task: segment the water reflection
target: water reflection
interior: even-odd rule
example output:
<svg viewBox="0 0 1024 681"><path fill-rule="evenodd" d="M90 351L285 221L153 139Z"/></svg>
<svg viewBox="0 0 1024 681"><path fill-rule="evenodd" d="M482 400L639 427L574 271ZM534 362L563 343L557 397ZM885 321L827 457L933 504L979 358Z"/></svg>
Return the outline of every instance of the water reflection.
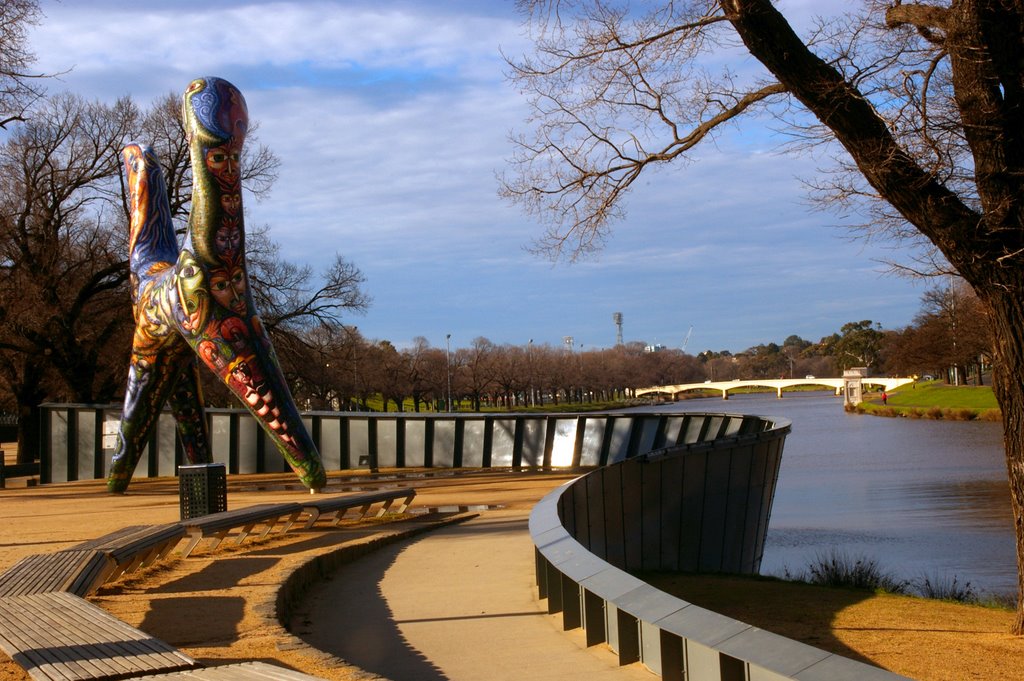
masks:
<svg viewBox="0 0 1024 681"><path fill-rule="evenodd" d="M954 422L884 418L844 413L841 400L829 393L790 393L780 400L773 395L735 395L727 401L712 399L689 400L660 407L668 411L720 411L784 417L793 421L792 432L786 443L762 567L764 574L781 574L784 570L799 571L817 556L835 547L852 555L874 558L897 577L916 580L924 576L956 576L961 583L969 581L977 592L1010 593L1016 590L1015 542L1002 446L1001 424L982 422Z"/></svg>

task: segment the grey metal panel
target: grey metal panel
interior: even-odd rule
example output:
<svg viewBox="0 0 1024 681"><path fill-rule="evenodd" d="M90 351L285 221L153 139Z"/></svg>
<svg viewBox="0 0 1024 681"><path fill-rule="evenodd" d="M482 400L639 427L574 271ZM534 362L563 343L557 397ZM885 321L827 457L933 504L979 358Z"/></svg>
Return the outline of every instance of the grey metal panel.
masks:
<svg viewBox="0 0 1024 681"><path fill-rule="evenodd" d="M509 418L495 418L492 423L492 440L491 467L511 467L513 463L513 452L515 436L515 419Z"/></svg>
<svg viewBox="0 0 1024 681"><path fill-rule="evenodd" d="M906 679L910 681L908 677L902 676L873 666L835 655L831 655L820 662L799 673L793 677L799 681L894 681L898 679Z"/></svg>
<svg viewBox="0 0 1024 681"><path fill-rule="evenodd" d="M546 494L534 507L528 519L528 529L532 535L543 533L553 529L562 528L557 512L560 496L563 491L568 491L568 486L573 483L568 483Z"/></svg>
<svg viewBox="0 0 1024 681"><path fill-rule="evenodd" d="M753 628L750 625L695 605L678 610L654 621L662 628L683 638L711 647L716 647L721 643L747 630Z"/></svg>
<svg viewBox="0 0 1024 681"><path fill-rule="evenodd" d="M479 467L483 466L483 455L485 424L484 419L465 419L464 424L462 462L463 467Z"/></svg>
<svg viewBox="0 0 1024 681"><path fill-rule="evenodd" d="M727 420L724 431L722 435L726 437L733 436L739 434L743 426L746 421L745 417L738 415L730 415Z"/></svg>
<svg viewBox="0 0 1024 681"><path fill-rule="evenodd" d="M683 470L679 548L679 569L685 571L698 571L699 563L704 506L704 482L708 453L694 453L683 456Z"/></svg>
<svg viewBox="0 0 1024 681"><path fill-rule="evenodd" d="M664 459L644 464L638 466L641 476L641 502L640 517L642 530L641 565L644 570L659 570L664 569L661 562L662 546L662 535L666 529L661 523L662 500L661 495L662 487L661 482L664 466Z"/></svg>
<svg viewBox="0 0 1024 681"><path fill-rule="evenodd" d="M157 423L158 455L157 467L159 476L170 476L175 475L175 446L177 438L176 422L170 412L164 412L159 417ZM80 466L83 478L87 479L92 477L94 469L91 463L88 468L82 467L80 458Z"/></svg>
<svg viewBox="0 0 1024 681"><path fill-rule="evenodd" d="M555 430L554 434L550 465L554 467L569 467L573 465L573 458L576 442L578 420L574 417L570 419L555 419L553 426ZM550 421L548 427L552 427Z"/></svg>
<svg viewBox="0 0 1024 681"><path fill-rule="evenodd" d="M613 601L647 584L640 579L611 566L603 570L581 581L581 586L607 601Z"/></svg>
<svg viewBox="0 0 1024 681"><path fill-rule="evenodd" d="M661 636L660 629L647 621L641 620L639 629L640 635L640 648L641 660L644 665L657 675L662 676L661 643Z"/></svg>
<svg viewBox="0 0 1024 681"><path fill-rule="evenodd" d="M606 600L604 608L604 622L606 637L606 641L609 647L613 652L618 653L619 647L618 618L618 610L611 601Z"/></svg>
<svg viewBox="0 0 1024 681"><path fill-rule="evenodd" d="M680 570L680 549L682 498L683 456L672 456L661 461L660 490L661 503L659 509L660 518L659 523L661 544L659 561L660 569L670 571Z"/></svg>
<svg viewBox="0 0 1024 681"><path fill-rule="evenodd" d="M360 417L354 417L349 419L349 437L350 459L350 467L354 469L364 469L369 468L371 464L369 456L369 442L368 444L369 433L368 418Z"/></svg>
<svg viewBox="0 0 1024 681"><path fill-rule="evenodd" d="M709 441L715 439L717 434L723 423L726 417L722 415L710 415L705 417L705 429L702 436L701 441Z"/></svg>
<svg viewBox="0 0 1024 681"><path fill-rule="evenodd" d="M68 413L66 409L55 408L48 411L50 435L50 476L52 482L64 482L68 481L67 459L68 433L67 423L68 419Z"/></svg>
<svg viewBox="0 0 1024 681"><path fill-rule="evenodd" d="M707 419L706 415L694 414L686 422L686 429L682 436L681 443L686 444L690 444L698 442L705 423Z"/></svg>
<svg viewBox="0 0 1024 681"><path fill-rule="evenodd" d="M763 669L752 663L748 664L748 681L790 681L792 677L777 674L773 672Z"/></svg>
<svg viewBox="0 0 1024 681"><path fill-rule="evenodd" d="M587 551L572 539L574 545L572 550L566 553L566 559L556 564L558 569L576 582L580 583L608 569L608 564Z"/></svg>
<svg viewBox="0 0 1024 681"><path fill-rule="evenodd" d="M574 525L566 527L579 542L586 547L590 547L590 505L588 499L588 488L586 484L573 484L566 490L567 494L571 492L571 496L567 500L573 507L572 517Z"/></svg>
<svg viewBox="0 0 1024 681"><path fill-rule="evenodd" d="M560 533L555 529L537 539L538 546L547 561L561 572L565 572L561 563L571 564L574 557L581 553L581 546L571 537L564 533Z"/></svg>
<svg viewBox="0 0 1024 681"><path fill-rule="evenodd" d="M596 466L600 464L600 460L602 445L605 435L605 420L602 418L588 418L584 428L580 465L585 466Z"/></svg>
<svg viewBox="0 0 1024 681"><path fill-rule="evenodd" d="M583 482L586 486L586 494L588 501L588 511L587 518L589 542L586 544L589 550L599 557L607 559L607 545L605 521L605 508L607 501L604 494L604 478L607 468L602 468L583 478ZM577 524L582 521L577 515Z"/></svg>
<svg viewBox="0 0 1024 681"><path fill-rule="evenodd" d="M685 419L680 415L671 415L666 418L664 428L664 440L667 446L677 442L683 424Z"/></svg>
<svg viewBox="0 0 1024 681"><path fill-rule="evenodd" d="M544 449L547 423L546 419L527 417L520 417L523 423L524 432L523 439L523 447L521 459L521 466L542 466L544 462Z"/></svg>
<svg viewBox="0 0 1024 681"><path fill-rule="evenodd" d="M638 454L648 453L654 449L660 423L660 417L644 415L645 416L639 416L641 428L640 439L637 451Z"/></svg>
<svg viewBox="0 0 1024 681"><path fill-rule="evenodd" d="M615 599L618 608L642 620L653 623L660 623L667 618L677 617L693 606L685 601L665 593L648 584L643 584ZM670 629L673 633L682 634L674 629Z"/></svg>
<svg viewBox="0 0 1024 681"><path fill-rule="evenodd" d="M737 658L757 661L757 666L765 670L774 672L788 678L830 656L829 652L801 643L761 629L751 628L718 644L716 648L720 651Z"/></svg>
<svg viewBox="0 0 1024 681"><path fill-rule="evenodd" d="M230 448L230 423L231 415L228 413L212 413L210 416L210 427L211 453L213 462L218 463L223 463L227 469L229 466Z"/></svg>
<svg viewBox="0 0 1024 681"><path fill-rule="evenodd" d="M713 649L691 640L685 640L687 679L695 681L721 681L721 673L720 654Z"/></svg>
<svg viewBox="0 0 1024 681"><path fill-rule="evenodd" d="M254 418L241 417L238 423L238 471L243 474L259 472L258 449L259 439L262 435L262 429Z"/></svg>
<svg viewBox="0 0 1024 681"><path fill-rule="evenodd" d="M102 427L104 432L116 433L119 425L121 413L120 409L103 410L102 421ZM116 438L112 437L104 440L102 453L103 459L103 469L105 475L109 473L112 456L115 450L116 442ZM52 481L58 481L55 477Z"/></svg>
<svg viewBox="0 0 1024 681"><path fill-rule="evenodd" d="M648 464L633 460L616 467L621 471L622 480L621 485L622 507L622 529L624 541L624 563L614 563L627 570L637 570L643 568L642 555L642 547L645 540L642 519L643 492L641 472ZM610 518L605 522L610 525Z"/></svg>
<svg viewBox="0 0 1024 681"><path fill-rule="evenodd" d="M84 410L77 413L77 439L76 445L77 461L76 476L80 481L94 478L95 454L95 440L100 435L96 433L94 410Z"/></svg>
<svg viewBox="0 0 1024 681"><path fill-rule="evenodd" d="M377 420L377 464L381 467L393 467L397 466L397 435L398 423L396 419L390 418Z"/></svg>
<svg viewBox="0 0 1024 681"><path fill-rule="evenodd" d="M616 415L611 428L611 433L606 433L609 443L607 464L618 462L623 460L627 457L629 441L633 423L633 417Z"/></svg>
<svg viewBox="0 0 1024 681"><path fill-rule="evenodd" d="M340 470L341 466L341 417L331 416L323 416L320 422L320 443L319 450L324 467L326 471Z"/></svg>
<svg viewBox="0 0 1024 681"><path fill-rule="evenodd" d="M439 419L434 421L433 455L433 465L437 467L452 467L454 463L455 429L455 424L454 420L448 419Z"/></svg>
<svg viewBox="0 0 1024 681"><path fill-rule="evenodd" d="M698 571L718 571L722 569L722 562L725 539L724 532L727 514L728 490L730 479L730 461L727 451L713 453L707 457L707 465L704 483L704 507L701 530L701 544Z"/></svg>
<svg viewBox="0 0 1024 681"><path fill-rule="evenodd" d="M264 472L278 472L290 470L282 453L271 437L263 427L257 424L256 429L257 437L262 438L263 443L264 461L263 468Z"/></svg>
<svg viewBox="0 0 1024 681"><path fill-rule="evenodd" d="M405 465L409 467L421 467L425 465L425 439L426 423L424 419L418 418L413 419L408 419L405 424Z"/></svg>
<svg viewBox="0 0 1024 681"><path fill-rule="evenodd" d="M730 572L738 573L745 572L743 562L743 553L746 548L744 541L747 524L756 526L758 517L759 505L751 509L748 504L749 496L749 483L753 461L752 446L730 448L728 455L730 459L730 476L726 506L726 514L721 569Z"/></svg>
<svg viewBox="0 0 1024 681"><path fill-rule="evenodd" d="M622 466L612 466L600 469L602 485L601 492L604 508L603 520L594 518L595 514L591 513L591 538L594 543L595 526L599 525L603 528L604 544L604 553L603 558L613 565L621 569L625 568L628 539L625 524L627 520L623 505Z"/></svg>

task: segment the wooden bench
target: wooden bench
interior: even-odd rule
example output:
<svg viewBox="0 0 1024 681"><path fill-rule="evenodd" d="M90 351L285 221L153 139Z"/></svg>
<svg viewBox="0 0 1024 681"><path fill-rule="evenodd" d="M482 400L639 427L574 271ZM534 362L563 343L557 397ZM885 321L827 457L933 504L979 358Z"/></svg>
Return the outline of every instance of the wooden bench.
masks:
<svg viewBox="0 0 1024 681"><path fill-rule="evenodd" d="M157 679L166 681L316 681L320 678L263 662L254 661L241 663L222 665L143 677L147 679Z"/></svg>
<svg viewBox="0 0 1024 681"><path fill-rule="evenodd" d="M113 569L106 579L110 581L132 572L145 565L150 565L163 558L177 545L185 534L185 527L180 522L161 525L143 525L129 526L98 538L76 545L71 549L93 549L108 555L113 563Z"/></svg>
<svg viewBox="0 0 1024 681"><path fill-rule="evenodd" d="M63 591L82 596L91 593L106 581L115 566L109 556L94 549L71 549L48 554L37 554L24 557L0 575L0 597Z"/></svg>
<svg viewBox="0 0 1024 681"><path fill-rule="evenodd" d="M34 679L69 681L91 679L116 679L191 668L197 666L197 662L168 644L124 623L98 607L77 596L62 591L0 598L0 647Z"/></svg>
<svg viewBox="0 0 1024 681"><path fill-rule="evenodd" d="M266 537L279 523L283 523L279 532L287 532L292 526L303 510L302 504L294 503L280 503L276 504L263 504L206 515L181 521L189 541L182 553L186 558L205 537L213 540L209 550L215 549L234 529L238 531L236 543L240 545L256 526L262 525L263 529L258 538Z"/></svg>
<svg viewBox="0 0 1024 681"><path fill-rule="evenodd" d="M381 517L389 510L396 500L402 500L395 512L400 513L404 512L416 494L415 489L408 488L402 489L378 490L352 494L316 497L302 503L304 513L308 516L304 529L310 528L321 518L331 520L332 525L338 524L346 511L358 507L360 519L366 516L372 506L377 503L382 503L374 517Z"/></svg>

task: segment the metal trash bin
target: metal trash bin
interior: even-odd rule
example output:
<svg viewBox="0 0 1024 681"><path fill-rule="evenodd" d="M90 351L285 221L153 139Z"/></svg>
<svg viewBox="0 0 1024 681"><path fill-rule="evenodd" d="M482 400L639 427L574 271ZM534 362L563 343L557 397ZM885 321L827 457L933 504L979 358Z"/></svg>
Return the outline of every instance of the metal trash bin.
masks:
<svg viewBox="0 0 1024 681"><path fill-rule="evenodd" d="M211 463L178 466L180 507L180 518L184 520L227 510L226 470L223 463Z"/></svg>

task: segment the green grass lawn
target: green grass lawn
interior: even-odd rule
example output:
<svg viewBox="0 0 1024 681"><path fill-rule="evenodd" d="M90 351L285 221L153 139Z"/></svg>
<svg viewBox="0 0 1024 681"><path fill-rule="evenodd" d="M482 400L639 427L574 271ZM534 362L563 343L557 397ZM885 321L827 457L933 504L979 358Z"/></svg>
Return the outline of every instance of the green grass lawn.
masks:
<svg viewBox="0 0 1024 681"><path fill-rule="evenodd" d="M881 404L881 393L866 393L864 402L855 409L860 412L885 416L961 420L999 420L999 408L991 387L985 386L950 386L938 380L903 386L888 394L887 406Z"/></svg>
<svg viewBox="0 0 1024 681"><path fill-rule="evenodd" d="M997 409L998 407L992 388L987 386L949 386L938 380L901 387L889 394L888 404L893 406L925 408L934 407L946 408Z"/></svg>

